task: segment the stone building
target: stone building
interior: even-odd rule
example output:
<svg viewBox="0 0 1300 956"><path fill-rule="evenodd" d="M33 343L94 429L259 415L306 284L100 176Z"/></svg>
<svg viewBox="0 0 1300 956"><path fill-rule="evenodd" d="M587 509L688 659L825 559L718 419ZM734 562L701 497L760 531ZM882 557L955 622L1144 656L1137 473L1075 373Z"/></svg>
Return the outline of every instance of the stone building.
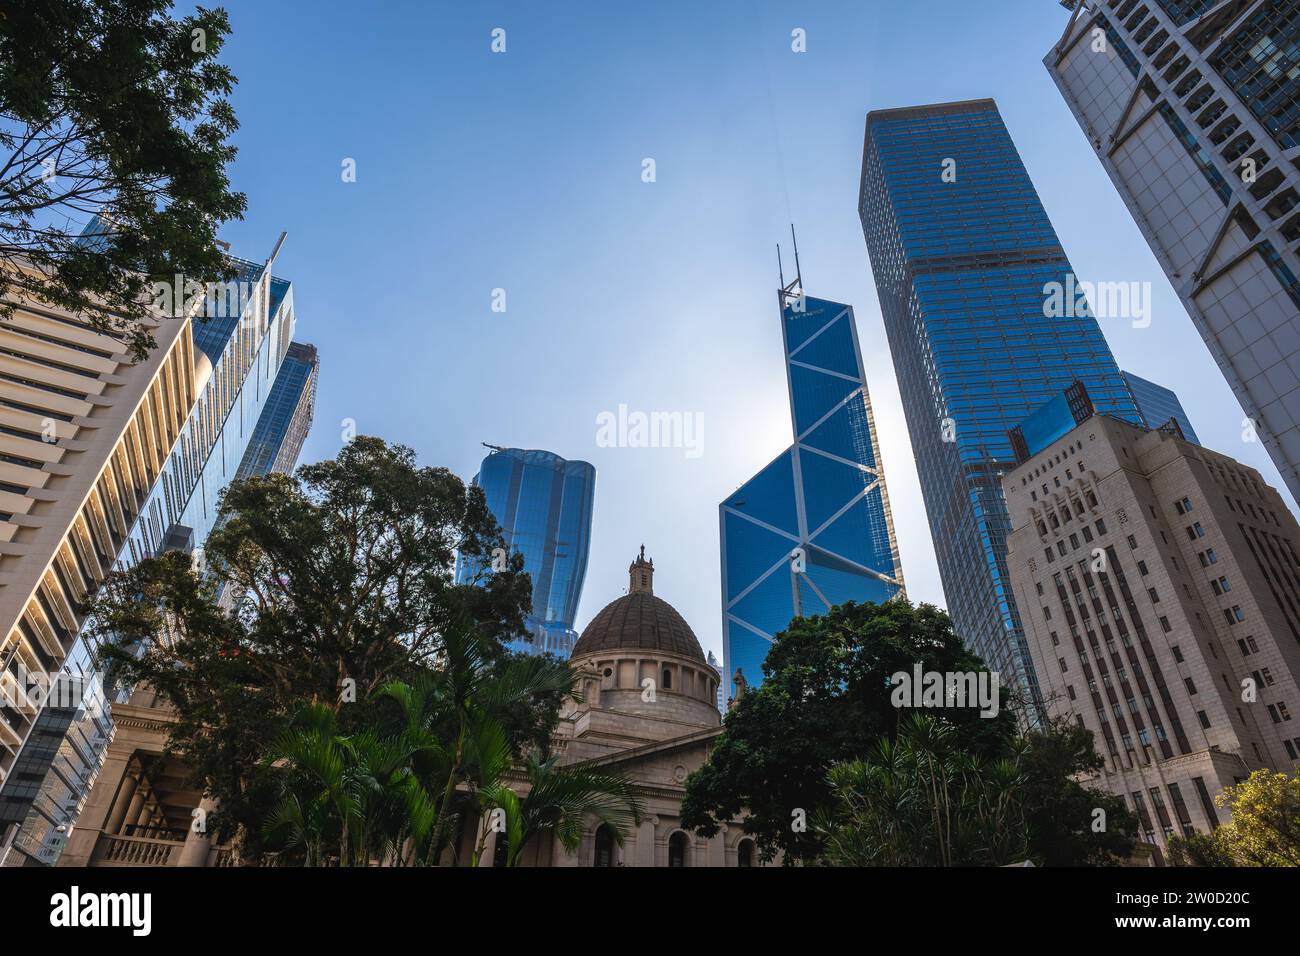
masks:
<svg viewBox="0 0 1300 956"><path fill-rule="evenodd" d="M713 742L722 731L717 702L719 674L708 662L693 632L679 612L653 592L654 564L644 556L644 548L629 568L629 591L597 613L575 644L569 661L579 672L583 702L566 701L553 743L564 764L584 763L627 774L644 809L641 823L618 847L605 828L590 820L577 853L569 855L548 834L536 839L524 853L524 866L684 866L741 867L761 865L753 839L743 833L739 819L723 826L715 837L707 840L681 828L680 814L687 776L706 762ZM461 859L468 859L474 834L462 835ZM497 858L495 835L489 835L486 854Z"/></svg>
<svg viewBox="0 0 1300 956"><path fill-rule="evenodd" d="M1208 832L1229 818L1214 796L1259 768L1292 769L1300 752L1300 528L1280 497L1254 469L1182 439L1173 426L1152 431L1092 411L1085 393L1073 395L1074 419L1053 428L1041 418L1021 434L1021 464L1002 479L1012 521L1008 568L1048 713L1069 716L1092 731L1104 765L1094 783L1122 797L1140 819L1145 842L1163 850L1169 837Z"/></svg>

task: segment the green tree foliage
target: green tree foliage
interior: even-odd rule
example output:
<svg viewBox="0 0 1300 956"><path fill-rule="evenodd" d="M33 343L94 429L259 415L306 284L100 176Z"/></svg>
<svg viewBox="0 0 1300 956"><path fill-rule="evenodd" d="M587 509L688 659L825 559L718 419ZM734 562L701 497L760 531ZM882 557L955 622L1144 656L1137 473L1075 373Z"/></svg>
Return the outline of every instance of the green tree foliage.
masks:
<svg viewBox="0 0 1300 956"><path fill-rule="evenodd" d="M139 321L147 314L152 280L172 281L176 273L200 282L234 277L215 239L221 223L243 215L245 196L230 191L226 168L236 150L227 140L239 125L227 100L236 79L217 59L230 26L225 10L200 8L192 15L176 19L169 15L170 0L7 0L0 12L0 297L23 292L80 314L100 330L119 336L138 359L153 343L152 333ZM110 225L89 244L76 242L81 225L100 213Z"/></svg>
<svg viewBox="0 0 1300 956"><path fill-rule="evenodd" d="M1231 821L1216 830L1215 839L1226 855L1242 866L1290 867L1300 866L1300 770L1290 774L1257 769L1242 783L1224 789L1216 796L1216 803L1231 810Z"/></svg>
<svg viewBox="0 0 1300 956"><path fill-rule="evenodd" d="M1073 777L1100 767L1089 733L1074 725L1056 724L1018 735L1014 704L1004 689L997 717L981 717L979 707L896 708L890 678L899 672L979 673L987 670L954 636L947 615L931 606L895 601L883 605L847 603L820 617L797 619L778 637L763 666L763 684L734 705L707 764L688 779L683 811L686 825L710 836L720 821L742 816L765 857L783 851L787 861L932 865L987 864L1029 858L1042 865L1111 863L1130 854L1135 823L1118 798L1083 787Z"/></svg>
<svg viewBox="0 0 1300 956"><path fill-rule="evenodd" d="M795 619L777 639L764 663L762 686L744 695L726 716L724 732L716 742L707 764L689 777L683 809L684 825L711 836L720 822L748 813L747 830L754 834L761 853L768 858L781 849L788 859L816 858L823 839L812 827L800 828L797 822L828 802L831 788L826 775L833 764L861 758L871 752L881 737L893 738L908 710L891 705L889 680L898 671L910 673L918 662L925 671L968 672L987 670L979 659L965 650L953 633L948 616L933 606L894 601L884 604L843 604L818 617ZM1015 720L1003 690L1002 705L997 718L983 719L975 708L953 708L940 712L941 722L952 726L962 747L977 755L994 755L1014 737Z"/></svg>
<svg viewBox="0 0 1300 956"><path fill-rule="evenodd" d="M1014 740L1003 755L988 760L961 748L955 729L927 713L911 712L894 739L882 738L867 758L833 766L830 771L831 803L817 815L816 828L825 840L823 861L834 866L1005 866L1029 858L1039 866L1119 863L1132 852L1135 823L1120 801L1108 794L1084 789L1071 776L1090 767L1094 756L1089 737L1073 724L1059 723Z"/></svg>
<svg viewBox="0 0 1300 956"><path fill-rule="evenodd" d="M359 436L333 460L305 466L292 477L276 475L233 483L223 499L225 522L210 535L203 561L212 573L198 574L190 556L171 552L109 577L98 597L93 618L108 669L127 684L147 683L178 712L170 747L190 765L202 787L221 802L211 824L220 838L239 833L255 856L265 814L281 787L263 763L267 753L309 703L334 712L339 734L347 737L372 726L381 689L396 680L415 684L423 675L438 675L460 703L443 705L447 715L464 705L464 694L532 675L527 692L507 693L498 686L494 714L515 751L533 747L554 727L568 672L543 671L547 661L531 657L518 664L498 639L519 632L532 591L519 554L482 589L453 583L453 552L462 541L489 548L504 544L479 489L467 488L446 469L417 467L411 450ZM446 670L448 634L461 621L476 640L470 692ZM235 605L229 613L216 602L215 580L228 578ZM430 730L449 734L450 715Z"/></svg>

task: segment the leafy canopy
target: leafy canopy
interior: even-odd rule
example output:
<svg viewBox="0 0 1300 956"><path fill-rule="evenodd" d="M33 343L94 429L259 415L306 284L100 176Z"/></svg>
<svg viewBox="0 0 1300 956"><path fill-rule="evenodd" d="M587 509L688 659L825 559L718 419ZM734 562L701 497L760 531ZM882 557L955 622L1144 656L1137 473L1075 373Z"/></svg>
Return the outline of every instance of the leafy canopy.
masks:
<svg viewBox="0 0 1300 956"><path fill-rule="evenodd" d="M216 229L226 221L243 217L245 196L231 191L226 169L236 152L228 140L239 125L227 98L237 81L218 56L231 27L225 10L200 8L179 20L170 15L171 0L7 0L0 16L0 298L26 293L83 316L98 330L120 336L136 358L142 358L154 341L142 319L148 314L150 282L179 274L200 281L234 278L232 270L216 242ZM79 243L80 225L98 215L98 227ZM12 313L12 306L0 306L0 318Z"/></svg>

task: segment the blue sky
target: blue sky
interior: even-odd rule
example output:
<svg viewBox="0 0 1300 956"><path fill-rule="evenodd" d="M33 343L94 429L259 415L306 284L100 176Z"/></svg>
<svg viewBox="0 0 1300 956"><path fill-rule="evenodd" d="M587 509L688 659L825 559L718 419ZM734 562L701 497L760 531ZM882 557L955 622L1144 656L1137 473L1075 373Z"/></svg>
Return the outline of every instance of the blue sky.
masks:
<svg viewBox="0 0 1300 956"><path fill-rule="evenodd" d="M1271 484L1282 485L1261 445L1242 443L1241 410L1041 63L1069 15L1048 0L858 0L854 2L475 3L226 1L234 29L223 55L240 79L233 101L242 125L232 179L250 200L246 219L223 230L238 254L259 259L288 231L276 272L294 280L300 339L318 345L322 364L316 421L302 460L331 457L341 445L343 419L470 479L484 452L479 442L546 449L592 462L598 470L592 551L578 627L627 588L626 568L643 542L657 565L656 592L681 610L706 648L721 654L717 504L791 442L777 306L775 248L795 221L808 293L854 304L911 599L944 603L856 206L865 113L871 109L994 96L1078 274L1085 280L1151 281L1155 295L1149 329L1110 319L1102 325L1121 366L1177 390L1203 443L1257 467ZM701 414L704 429L698 458L675 449L596 447L596 416L619 407ZM490 52L492 29L506 30L506 53ZM793 29L806 30L807 53L791 52ZM493 289L506 290L506 312L492 312ZM641 181L645 158L655 159L656 182ZM356 160L356 182L342 181L344 160Z"/></svg>

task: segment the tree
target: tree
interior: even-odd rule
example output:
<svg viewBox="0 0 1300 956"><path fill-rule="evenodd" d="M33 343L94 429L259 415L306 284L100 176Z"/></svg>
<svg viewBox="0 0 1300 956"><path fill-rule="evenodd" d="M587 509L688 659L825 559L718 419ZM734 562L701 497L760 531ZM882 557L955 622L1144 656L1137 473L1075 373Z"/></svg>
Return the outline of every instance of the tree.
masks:
<svg viewBox="0 0 1300 956"><path fill-rule="evenodd" d="M1218 839L1217 832L1209 834L1194 833L1187 837L1175 836L1169 838L1167 842L1169 861L1172 866L1220 867L1236 866L1236 862Z"/></svg>
<svg viewBox="0 0 1300 956"><path fill-rule="evenodd" d="M226 167L236 153L228 138L239 126L227 99L236 79L217 58L230 28L225 10L199 8L193 15L174 20L168 13L171 0L7 0L0 18L0 211L0 297L24 293L77 313L98 330L121 336L135 358L143 358L154 339L141 319L149 314L150 282L179 275L202 281L233 278L233 270L216 243L216 230L223 222L243 216L245 196L230 191ZM81 240L69 220L96 217L98 226Z"/></svg>
<svg viewBox="0 0 1300 956"><path fill-rule="evenodd" d="M1132 853L1136 822L1117 797L1081 787L1073 775L1097 769L1090 734L1070 722L1057 722L1013 740L1004 752L989 759L962 749L955 727L944 725L929 714L914 712L907 717L896 739L882 738L866 758L835 765L830 771L831 803L817 815L816 828L825 840L824 861L837 866L887 865L912 866L1008 865L1028 858L1038 865L1119 864Z"/></svg>
<svg viewBox="0 0 1300 956"><path fill-rule="evenodd" d="M1096 749L1092 733L1074 721L1060 718L1026 734L1018 758L1026 778L1021 792L1029 836L1029 854L1039 866L1121 865L1134 851L1138 820L1128 809L1122 797L1081 784L1076 778L1097 773L1104 764Z"/></svg>
<svg viewBox="0 0 1300 956"><path fill-rule="evenodd" d="M929 715L913 712L904 720L896 738L882 737L867 758L834 765L828 774L831 791L830 806L818 812L815 829L825 838L824 861L835 866L918 866L1003 865L1026 858L1029 836L1022 793L1026 775L1018 760L1008 757L986 762L961 750L955 729Z"/></svg>
<svg viewBox="0 0 1300 956"><path fill-rule="evenodd" d="M464 622L479 640L480 665L490 677L511 665L498 637L520 632L531 589L519 555L482 590L453 583L453 557L459 543L503 542L479 489L467 488L447 470L416 466L411 450L359 436L333 460L305 466L293 477L276 475L233 483L223 497L224 524L209 536L205 560L211 574L197 574L190 556L168 553L109 576L98 597L92 619L109 670L127 684L148 683L178 712L170 744L220 806L211 823L219 838L242 834L247 855L256 856L265 813L282 795L262 758L308 702L333 710L345 737L366 726L383 686L439 671L451 622ZM535 695L502 695L502 717L511 746L519 748L550 731L558 717L554 702L564 689L552 680ZM229 579L236 597L232 614L217 604L214 581Z"/></svg>
<svg viewBox="0 0 1300 956"><path fill-rule="evenodd" d="M1230 809L1232 820L1218 829L1214 835L1218 845L1241 866L1300 866L1300 771L1291 776L1281 772L1256 770L1242 783L1224 789L1216 797L1217 805Z"/></svg>
<svg viewBox="0 0 1300 956"><path fill-rule="evenodd" d="M745 825L766 859L783 850L788 861L816 858L822 849L822 836L802 823L832 799L828 773L833 764L865 757L882 737L894 738L909 708L896 708L891 701L890 677L899 671L911 674L916 663L925 671L961 673L988 672L980 660L962 647L946 614L930 605L913 606L899 599L885 604L843 604L818 617L796 618L776 640L763 665L763 684L736 702L705 766L689 776L683 808L683 825L711 837L721 822L749 813ZM983 718L974 707L945 707L933 711L940 724L951 726L961 748L977 756L992 757L1002 752L1014 735L1015 723L1004 688L997 717Z"/></svg>

